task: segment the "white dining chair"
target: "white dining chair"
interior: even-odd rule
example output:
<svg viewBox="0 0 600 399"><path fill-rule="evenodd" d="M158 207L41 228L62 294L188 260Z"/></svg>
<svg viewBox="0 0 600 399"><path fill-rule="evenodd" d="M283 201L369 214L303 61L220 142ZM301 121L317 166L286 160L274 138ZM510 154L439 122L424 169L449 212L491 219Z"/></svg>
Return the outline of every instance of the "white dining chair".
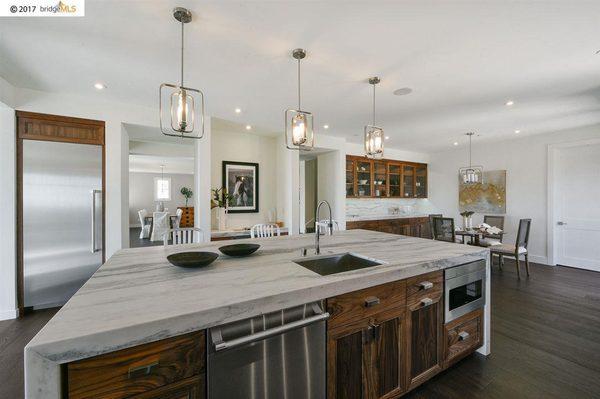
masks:
<svg viewBox="0 0 600 399"><path fill-rule="evenodd" d="M265 238L269 237L280 236L280 229L278 225L272 224L256 224L250 228L251 238Z"/></svg>
<svg viewBox="0 0 600 399"><path fill-rule="evenodd" d="M172 245L188 244L200 242L204 240L204 231L199 228L192 227L188 228L177 228L171 229L165 232L163 236L163 243L165 247L169 246L169 239L173 238L172 239Z"/></svg>
<svg viewBox="0 0 600 399"><path fill-rule="evenodd" d="M183 211L182 209L178 208L176 212L176 219L173 226L171 227L175 228L179 228L180 227Z"/></svg>
<svg viewBox="0 0 600 399"><path fill-rule="evenodd" d="M163 235L170 229L169 222L169 216L168 212L153 212L153 224L151 236L151 241L159 241L163 240Z"/></svg>
<svg viewBox="0 0 600 399"><path fill-rule="evenodd" d="M325 219L318 221L317 224L320 233L325 235L329 235L330 233L329 228L328 230L329 219ZM336 220L332 220L332 228L331 233L334 231L339 231L339 224Z"/></svg>
<svg viewBox="0 0 600 399"><path fill-rule="evenodd" d="M141 229L140 235L139 237L140 239L144 239L149 238L150 234L150 232L151 224L147 222L145 220L148 215L148 211L145 209L143 209L138 211L138 216L140 221Z"/></svg>

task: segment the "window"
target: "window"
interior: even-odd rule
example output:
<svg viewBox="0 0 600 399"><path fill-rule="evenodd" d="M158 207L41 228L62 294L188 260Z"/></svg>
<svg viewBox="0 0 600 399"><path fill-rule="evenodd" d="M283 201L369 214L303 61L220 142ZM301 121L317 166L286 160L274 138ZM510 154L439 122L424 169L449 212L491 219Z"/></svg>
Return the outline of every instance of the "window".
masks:
<svg viewBox="0 0 600 399"><path fill-rule="evenodd" d="M154 196L155 201L171 201L171 178L163 178L155 177L154 180Z"/></svg>

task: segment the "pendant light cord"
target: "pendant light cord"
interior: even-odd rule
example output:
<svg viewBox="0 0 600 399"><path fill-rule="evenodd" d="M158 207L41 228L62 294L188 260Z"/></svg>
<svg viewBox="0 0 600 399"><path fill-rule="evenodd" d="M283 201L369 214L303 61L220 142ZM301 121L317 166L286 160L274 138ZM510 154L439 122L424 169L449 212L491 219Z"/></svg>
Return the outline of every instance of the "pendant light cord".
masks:
<svg viewBox="0 0 600 399"><path fill-rule="evenodd" d="M297 69L298 87L298 110L301 110L301 82L300 63L300 59L298 59Z"/></svg>
<svg viewBox="0 0 600 399"><path fill-rule="evenodd" d="M376 119L375 117L376 101L376 97L375 99L376 93L376 84L373 84L373 118L372 116L373 124L372 122L373 126L377 125L375 123Z"/></svg>
<svg viewBox="0 0 600 399"><path fill-rule="evenodd" d="M469 137L469 168L473 167L472 166L472 134L470 134Z"/></svg>
<svg viewBox="0 0 600 399"><path fill-rule="evenodd" d="M181 25L181 82L180 86L183 87L184 85L184 23L182 20Z"/></svg>

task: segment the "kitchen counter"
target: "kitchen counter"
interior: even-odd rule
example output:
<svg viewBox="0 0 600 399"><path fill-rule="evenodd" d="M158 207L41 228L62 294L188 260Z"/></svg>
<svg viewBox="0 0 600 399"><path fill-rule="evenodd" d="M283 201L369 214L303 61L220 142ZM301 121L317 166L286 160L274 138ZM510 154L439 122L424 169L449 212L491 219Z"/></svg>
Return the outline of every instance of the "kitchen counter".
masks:
<svg viewBox="0 0 600 399"><path fill-rule="evenodd" d="M351 252L380 261L382 265L333 275L321 276L292 262L300 257L300 249L308 246L311 255L314 235L286 236L256 240L240 240L236 242L260 242L261 248L255 255L245 258L220 257L210 266L200 269L185 269L172 266L166 260L166 255L183 250L199 249L217 252L222 243L192 244L177 248L149 247L122 250L113 255L32 340L25 348L26 398L60 398L61 364L246 318L429 272L489 257L489 249L362 230L339 231L321 238L321 254ZM488 260L488 290L485 320L484 346L478 350L485 354L489 353L489 264Z"/></svg>

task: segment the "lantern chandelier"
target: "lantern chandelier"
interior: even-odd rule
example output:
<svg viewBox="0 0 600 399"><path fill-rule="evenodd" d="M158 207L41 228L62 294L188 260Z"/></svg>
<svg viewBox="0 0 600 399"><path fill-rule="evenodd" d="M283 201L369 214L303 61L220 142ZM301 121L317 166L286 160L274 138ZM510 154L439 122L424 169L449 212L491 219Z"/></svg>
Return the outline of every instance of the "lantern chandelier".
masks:
<svg viewBox="0 0 600 399"><path fill-rule="evenodd" d="M376 86L380 81L380 77L371 77L368 81L373 87L373 98L372 121L372 125L365 125L364 130L364 135L365 155L370 158L379 158L383 157L384 147L384 132L383 128L376 126L375 114L376 106L375 98Z"/></svg>
<svg viewBox="0 0 600 399"><path fill-rule="evenodd" d="M179 84L162 83L159 88L159 115L160 127L162 134L175 137L199 139L203 137L204 133L204 95L200 90L184 86L184 25L192 21L192 14L188 9L181 7L177 7L173 9L173 16L181 25L181 78ZM163 104L168 105L169 113L163 111ZM196 119L200 119L199 120L200 127L196 127ZM195 106L199 103L199 109ZM168 98L165 97L169 91ZM200 115L196 118L196 113Z"/></svg>
<svg viewBox="0 0 600 399"><path fill-rule="evenodd" d="M313 149L314 143L313 114L307 111L303 111L301 107L301 84L300 61L306 57L306 50L298 48L292 51L292 57L297 60L298 103L297 109L287 109L285 112L285 135L286 147L291 150L309 151Z"/></svg>
<svg viewBox="0 0 600 399"><path fill-rule="evenodd" d="M464 167L459 169L459 175L462 183L467 184L465 185L479 184L483 183L483 166L473 166L471 161L472 155L472 137L475 133L471 132L465 133L469 138L469 167Z"/></svg>

